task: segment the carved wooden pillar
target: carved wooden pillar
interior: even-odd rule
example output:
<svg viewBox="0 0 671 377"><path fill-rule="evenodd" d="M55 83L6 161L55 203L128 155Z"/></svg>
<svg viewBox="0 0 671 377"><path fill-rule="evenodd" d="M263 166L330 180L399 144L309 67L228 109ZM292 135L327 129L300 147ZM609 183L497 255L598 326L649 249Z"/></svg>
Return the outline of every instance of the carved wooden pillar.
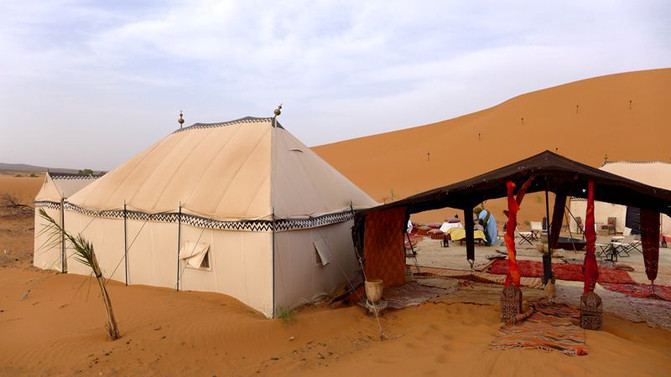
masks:
<svg viewBox="0 0 671 377"><path fill-rule="evenodd" d="M503 288L500 299L501 309L501 321L505 322L516 317L518 315L522 313L522 293L520 289L512 284L511 284Z"/></svg>
<svg viewBox="0 0 671 377"><path fill-rule="evenodd" d="M595 292L589 292L582 295L580 301L580 324L583 329L600 330L603 322L603 307L602 300Z"/></svg>

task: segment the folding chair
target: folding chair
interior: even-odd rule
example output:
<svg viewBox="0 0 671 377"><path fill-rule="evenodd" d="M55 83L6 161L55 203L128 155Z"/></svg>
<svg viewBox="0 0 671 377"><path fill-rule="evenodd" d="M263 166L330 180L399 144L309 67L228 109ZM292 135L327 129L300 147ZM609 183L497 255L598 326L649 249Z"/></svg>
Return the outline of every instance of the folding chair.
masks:
<svg viewBox="0 0 671 377"><path fill-rule="evenodd" d="M609 244L602 244L596 243L595 246L595 256L600 258L607 257L610 253L611 245Z"/></svg>
<svg viewBox="0 0 671 377"><path fill-rule="evenodd" d="M534 240L540 240L540 237L544 230L541 222L537 222L533 221L531 222L530 223L532 236Z"/></svg>
<svg viewBox="0 0 671 377"><path fill-rule="evenodd" d="M615 259L615 261L617 261L617 257L630 257L629 252L630 244L628 244L621 242L611 242L610 246L614 249L612 251L612 255Z"/></svg>
<svg viewBox="0 0 671 377"><path fill-rule="evenodd" d="M522 232L518 231L517 233L520 237L520 240L518 241L518 245L520 245L525 242L529 244L529 245L533 245L532 240L533 242L534 237L532 232L531 231L527 232Z"/></svg>
<svg viewBox="0 0 671 377"><path fill-rule="evenodd" d="M627 253L627 256L629 256L629 252L633 251L637 251L642 254L641 244L641 240L634 240L629 243L624 243L623 247L625 247L623 251Z"/></svg>

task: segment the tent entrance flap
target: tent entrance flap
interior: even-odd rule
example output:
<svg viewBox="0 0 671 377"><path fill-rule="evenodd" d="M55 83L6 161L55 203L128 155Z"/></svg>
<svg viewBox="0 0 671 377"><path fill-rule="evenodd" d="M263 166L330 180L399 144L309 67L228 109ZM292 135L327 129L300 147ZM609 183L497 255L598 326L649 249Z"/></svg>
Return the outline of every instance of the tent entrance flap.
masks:
<svg viewBox="0 0 671 377"><path fill-rule="evenodd" d="M209 250L209 244L193 242L189 241L184 244L181 250L180 255L180 259L186 261L188 266L195 268L200 268Z"/></svg>

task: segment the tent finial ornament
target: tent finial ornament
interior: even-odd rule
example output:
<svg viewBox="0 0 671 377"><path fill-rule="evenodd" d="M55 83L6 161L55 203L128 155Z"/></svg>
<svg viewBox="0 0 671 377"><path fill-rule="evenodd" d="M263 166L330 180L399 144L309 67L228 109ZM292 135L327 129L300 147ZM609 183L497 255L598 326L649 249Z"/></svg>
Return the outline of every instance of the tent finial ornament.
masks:
<svg viewBox="0 0 671 377"><path fill-rule="evenodd" d="M272 119L272 125L273 127L277 127L277 122L276 118L281 114L282 104L279 104L277 108L274 111L274 116Z"/></svg>
<svg viewBox="0 0 671 377"><path fill-rule="evenodd" d="M180 112L178 122L180 125L180 130L182 127L184 122L183 115L182 111L180 109Z"/></svg>

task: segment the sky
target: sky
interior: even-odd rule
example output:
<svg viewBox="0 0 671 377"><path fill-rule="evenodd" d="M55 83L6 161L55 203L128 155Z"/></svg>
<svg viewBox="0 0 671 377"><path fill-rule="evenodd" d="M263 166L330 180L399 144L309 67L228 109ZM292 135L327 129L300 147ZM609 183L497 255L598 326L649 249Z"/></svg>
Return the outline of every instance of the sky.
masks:
<svg viewBox="0 0 671 377"><path fill-rule="evenodd" d="M177 129L180 109L187 124L233 120L246 116L271 116L276 105L283 103L281 124L309 147L436 122L491 107L517 95L569 82L619 72L671 67L671 1L638 1L420 1L301 1L121 0L117 1L45 0L0 0L0 52L0 162L82 169L110 170Z"/></svg>

